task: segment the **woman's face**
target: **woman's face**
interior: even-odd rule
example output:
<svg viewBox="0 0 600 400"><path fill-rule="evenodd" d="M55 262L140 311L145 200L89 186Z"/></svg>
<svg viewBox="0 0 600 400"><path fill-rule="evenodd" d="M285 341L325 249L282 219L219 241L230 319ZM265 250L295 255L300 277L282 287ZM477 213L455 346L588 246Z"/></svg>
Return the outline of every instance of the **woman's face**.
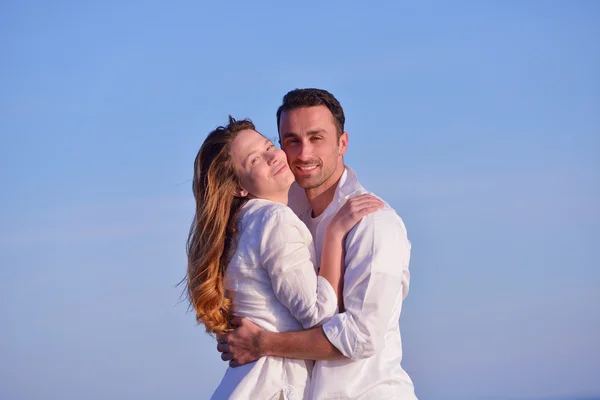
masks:
<svg viewBox="0 0 600 400"><path fill-rule="evenodd" d="M288 166L285 153L280 149L276 148L272 142L254 130L243 130L238 133L231 146L231 156L239 178L242 190L241 195L246 195L250 197L259 198L287 203L287 197L290 186L295 179Z"/></svg>

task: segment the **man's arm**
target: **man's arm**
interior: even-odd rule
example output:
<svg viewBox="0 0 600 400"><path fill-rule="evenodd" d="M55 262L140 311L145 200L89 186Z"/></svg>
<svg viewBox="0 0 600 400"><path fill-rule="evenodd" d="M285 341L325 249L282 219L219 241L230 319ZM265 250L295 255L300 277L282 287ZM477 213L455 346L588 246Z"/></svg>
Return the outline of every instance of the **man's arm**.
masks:
<svg viewBox="0 0 600 400"><path fill-rule="evenodd" d="M233 331L227 334L218 335L218 351L222 352L221 359L230 362L230 366L235 367L254 361L263 356L275 356L300 359L321 360L336 360L345 358L336 347L331 344L325 335L321 326L302 331L292 332L271 332L263 330L247 319L243 318L235 318L229 323L234 327Z"/></svg>
<svg viewBox="0 0 600 400"><path fill-rule="evenodd" d="M275 356L298 359L321 360L336 360L345 358L338 349L331 344L325 335L321 326L306 330L295 332L284 332L280 333L264 331L261 338L261 347L265 356Z"/></svg>
<svg viewBox="0 0 600 400"><path fill-rule="evenodd" d="M409 277L408 266L410 258L410 246L403 223L392 209L385 209L365 217L346 237L346 248L344 286L344 298L345 312L335 315L322 326L324 333L331 343L345 356L352 360L368 358L382 351L385 345L385 334L393 324L397 326L403 300L407 294L409 285Z"/></svg>

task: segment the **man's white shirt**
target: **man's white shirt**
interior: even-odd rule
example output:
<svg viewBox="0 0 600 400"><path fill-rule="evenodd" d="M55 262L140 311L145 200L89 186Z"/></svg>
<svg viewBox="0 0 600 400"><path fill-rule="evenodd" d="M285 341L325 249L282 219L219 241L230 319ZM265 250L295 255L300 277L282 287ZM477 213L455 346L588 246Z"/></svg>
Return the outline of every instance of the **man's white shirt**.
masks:
<svg viewBox="0 0 600 400"><path fill-rule="evenodd" d="M402 346L399 324L402 303L408 292L410 279L409 266L411 244L407 238L405 226L395 211L386 203L383 209L364 217L348 234L345 241L345 269L343 295L345 311L335 315L322 326L327 339L348 359L332 361L316 361L311 380L311 398L315 400L340 399L399 400L416 400L412 381L401 366ZM316 265L320 265L320 257L325 230L332 218L348 199L367 192L360 184L353 171L346 167L336 190L333 200L319 218L318 224L310 230L313 234L317 259ZM303 222L310 227L312 222L310 204L303 190L295 184L290 193L290 206Z"/></svg>

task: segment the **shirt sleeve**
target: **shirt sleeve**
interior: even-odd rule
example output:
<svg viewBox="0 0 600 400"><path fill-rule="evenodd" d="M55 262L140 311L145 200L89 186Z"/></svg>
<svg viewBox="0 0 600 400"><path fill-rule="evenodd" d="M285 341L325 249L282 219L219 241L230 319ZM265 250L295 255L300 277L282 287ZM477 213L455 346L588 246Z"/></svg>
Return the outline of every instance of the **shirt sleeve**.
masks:
<svg viewBox="0 0 600 400"><path fill-rule="evenodd" d="M317 275L315 267L311 258L311 250L310 233L303 235L301 231L307 229L291 210L287 209L276 209L267 214L264 224L264 230L261 240L260 263L267 270L276 297L306 329L319 325L333 316L337 311L337 297L335 291L326 279Z"/></svg>
<svg viewBox="0 0 600 400"><path fill-rule="evenodd" d="M348 235L346 241L346 269L344 279L344 296L345 312L336 315L323 325L324 333L332 344L344 355L353 360L371 357L382 349L386 332L391 324L397 324L396 314L399 318L403 299L407 296L410 276L408 268L411 246L401 219L391 210L382 210L365 217Z"/></svg>

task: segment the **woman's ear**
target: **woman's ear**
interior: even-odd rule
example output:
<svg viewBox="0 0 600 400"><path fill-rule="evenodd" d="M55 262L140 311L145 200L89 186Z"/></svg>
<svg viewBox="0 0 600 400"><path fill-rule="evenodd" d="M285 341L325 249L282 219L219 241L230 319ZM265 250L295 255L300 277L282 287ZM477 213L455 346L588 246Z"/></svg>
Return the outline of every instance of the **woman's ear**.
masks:
<svg viewBox="0 0 600 400"><path fill-rule="evenodd" d="M238 187L234 194L237 197L246 197L248 195L248 191L240 187Z"/></svg>

